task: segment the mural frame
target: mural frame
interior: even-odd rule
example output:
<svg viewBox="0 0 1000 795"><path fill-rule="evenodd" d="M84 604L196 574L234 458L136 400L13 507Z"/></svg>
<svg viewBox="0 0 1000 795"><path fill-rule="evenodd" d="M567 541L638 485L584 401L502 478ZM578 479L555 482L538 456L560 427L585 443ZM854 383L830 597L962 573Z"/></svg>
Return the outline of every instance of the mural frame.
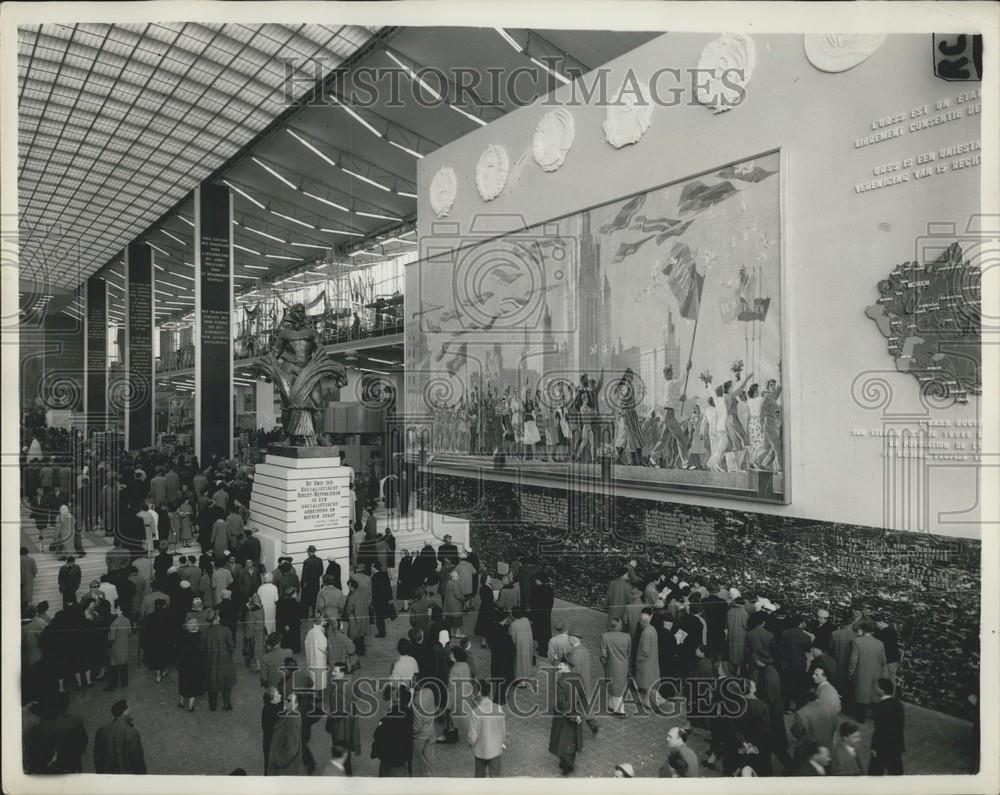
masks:
<svg viewBox="0 0 1000 795"><path fill-rule="evenodd" d="M790 332L792 328L790 267L788 260L788 175L789 159L786 147L778 146L722 161L708 168L701 169L547 219L528 224L521 220L451 248L435 245L436 234L427 235L432 248L428 251L421 240L420 257L405 267L406 275L446 256L458 262L463 252L522 233L540 231L560 222L594 210L648 195L761 158L775 157L779 171L776 189L777 215L775 227L778 238L776 248L779 259L776 271L779 288L777 305L781 314L779 340L776 352L782 362L780 408L782 416L781 435L782 470L780 490L774 489L767 493L745 489L735 490L659 480L654 481L607 473L620 467L608 467L601 473L592 476L572 471L569 476L555 472L546 473L529 461L506 458L504 479L509 478L512 470L535 483L549 479L552 486L580 490L617 488L636 495L645 494L666 501L672 494L760 503L778 506L791 504L793 458L791 436L799 425L790 421L800 401L791 389L795 351ZM451 455L424 451L419 456L408 450L406 459L421 463L423 468L443 474L460 474L476 461L475 456L458 453ZM405 345L406 377L404 388L406 415L419 416L426 422L422 411L411 404L415 391L410 377L415 377L408 333ZM406 324L423 323L413 318L422 313L424 300L440 300L424 294L423 281L418 275L417 290L406 290L411 297ZM483 345L489 339L470 331L465 331L469 345ZM452 221L432 223L434 230L440 224L450 228L446 233L457 233L458 224ZM413 313L415 306L422 312Z"/></svg>

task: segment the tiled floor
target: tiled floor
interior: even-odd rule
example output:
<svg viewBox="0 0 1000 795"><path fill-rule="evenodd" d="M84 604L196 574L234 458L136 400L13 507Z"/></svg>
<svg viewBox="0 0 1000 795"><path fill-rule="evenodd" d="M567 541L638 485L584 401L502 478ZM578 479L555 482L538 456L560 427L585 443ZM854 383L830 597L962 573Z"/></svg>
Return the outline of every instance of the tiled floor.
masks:
<svg viewBox="0 0 1000 795"><path fill-rule="evenodd" d="M151 672L137 666L134 640L128 689L104 693L100 683L91 689L72 692L70 709L83 717L91 740L98 727L110 718L109 707L116 699L127 696L136 725L143 737L149 773L161 774L226 774L241 766L252 776L263 773L260 720L261 702L257 676L244 667L239 653L236 657L238 683L234 691L235 710L210 712L203 698L192 715L176 707L176 672L157 685ZM638 776L655 776L666 757L664 737L668 728L679 721L661 716L599 719L600 731L596 738L584 729L584 749L578 760L576 776L609 776L617 762L631 762ZM905 770L909 773L969 773L975 762L970 747L972 728L967 722L907 704ZM558 776L557 759L547 752L550 718L542 716L518 718L508 714L508 740L504 758L504 774L535 777ZM360 675L387 676L395 656L396 641L409 628L405 614L390 624L387 639L372 639ZM598 643L605 624L604 613L557 600L556 610L572 616L573 624L579 626L591 651L595 677L598 673ZM435 774L443 776L472 776L474 767L472 752L463 741L460 745L437 745ZM354 760L355 775L376 775L377 762L369 758L372 734L378 717L362 718L362 754ZM311 748L321 768L329 756L329 742L321 721L313 727ZM544 671L538 671L539 689L537 696L522 688L520 705L540 704L547 690ZM489 671L489 653L474 643L474 658L479 672ZM695 731L689 743L701 757L707 752L707 738ZM83 771L93 772L92 754L89 749ZM870 721L864 729L864 759L871 730Z"/></svg>

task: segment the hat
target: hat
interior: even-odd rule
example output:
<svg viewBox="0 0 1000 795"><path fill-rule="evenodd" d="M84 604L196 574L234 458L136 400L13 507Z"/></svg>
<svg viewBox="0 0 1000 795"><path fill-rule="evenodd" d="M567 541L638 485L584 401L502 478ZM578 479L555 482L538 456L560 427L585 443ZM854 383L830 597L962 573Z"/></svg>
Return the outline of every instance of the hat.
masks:
<svg viewBox="0 0 1000 795"><path fill-rule="evenodd" d="M623 763L615 766L615 770L621 771L624 777L629 778L634 778L634 770L633 766L629 763Z"/></svg>
<svg viewBox="0 0 1000 795"><path fill-rule="evenodd" d="M450 635L448 630L443 629L439 631L438 642L443 645L450 642Z"/></svg>
<svg viewBox="0 0 1000 795"><path fill-rule="evenodd" d="M729 597L734 600L740 597L741 595L740 591L734 587L729 589Z"/></svg>
<svg viewBox="0 0 1000 795"><path fill-rule="evenodd" d="M100 587L100 581L95 579L95 580L90 581L89 586L90 588Z"/></svg>
<svg viewBox="0 0 1000 795"><path fill-rule="evenodd" d="M314 552L316 551L316 547L314 545L310 545L306 548L308 553Z"/></svg>
<svg viewBox="0 0 1000 795"><path fill-rule="evenodd" d="M111 710L112 715L117 718L121 716L128 708L128 704L126 700L122 699L117 701L112 705Z"/></svg>
<svg viewBox="0 0 1000 795"><path fill-rule="evenodd" d="M678 583L677 587L681 589L684 588L690 587L688 583L684 581L682 581Z"/></svg>
<svg viewBox="0 0 1000 795"><path fill-rule="evenodd" d="M269 572L268 572L264 574L263 578L263 582L266 583L272 583L273 581L273 575Z"/></svg>
<svg viewBox="0 0 1000 795"><path fill-rule="evenodd" d="M816 611L816 616L821 619L829 619L829 612L822 608Z"/></svg>
<svg viewBox="0 0 1000 795"><path fill-rule="evenodd" d="M332 563L336 562L336 561L335 557L331 554L326 557L327 561Z"/></svg>
<svg viewBox="0 0 1000 795"><path fill-rule="evenodd" d="M774 612L776 609L776 605L769 600L770 599L762 598L758 600L758 609L770 612Z"/></svg>
<svg viewBox="0 0 1000 795"><path fill-rule="evenodd" d="M180 589L190 589L191 585L190 581L186 580L182 580L179 584Z"/></svg>

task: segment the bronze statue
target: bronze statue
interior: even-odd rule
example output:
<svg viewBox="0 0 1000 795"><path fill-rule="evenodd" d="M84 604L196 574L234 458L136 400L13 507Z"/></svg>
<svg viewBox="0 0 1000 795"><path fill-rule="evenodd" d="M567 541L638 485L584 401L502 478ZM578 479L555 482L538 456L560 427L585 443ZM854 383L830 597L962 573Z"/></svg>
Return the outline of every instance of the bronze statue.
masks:
<svg viewBox="0 0 1000 795"><path fill-rule="evenodd" d="M345 367L331 358L322 348L318 335L305 313L305 305L298 303L289 308L274 334L270 350L262 360L253 366L254 370L265 375L277 385L282 402L284 430L293 446L314 446L318 444L316 420L320 404L320 385L323 378L333 377L338 389L347 385L347 376Z"/></svg>

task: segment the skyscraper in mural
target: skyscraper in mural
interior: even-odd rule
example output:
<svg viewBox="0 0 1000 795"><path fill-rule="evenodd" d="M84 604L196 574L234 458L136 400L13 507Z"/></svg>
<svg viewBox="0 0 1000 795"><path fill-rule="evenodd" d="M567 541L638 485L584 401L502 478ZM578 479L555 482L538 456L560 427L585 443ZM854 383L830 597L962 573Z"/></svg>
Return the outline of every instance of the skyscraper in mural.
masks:
<svg viewBox="0 0 1000 795"><path fill-rule="evenodd" d="M581 217L581 229L579 241L579 287L577 293L577 318L579 325L579 333L577 337L577 365L581 371L588 372L600 368L600 355L603 339L601 326L603 317L603 295L600 274L600 244L591 233L590 212L584 212Z"/></svg>

